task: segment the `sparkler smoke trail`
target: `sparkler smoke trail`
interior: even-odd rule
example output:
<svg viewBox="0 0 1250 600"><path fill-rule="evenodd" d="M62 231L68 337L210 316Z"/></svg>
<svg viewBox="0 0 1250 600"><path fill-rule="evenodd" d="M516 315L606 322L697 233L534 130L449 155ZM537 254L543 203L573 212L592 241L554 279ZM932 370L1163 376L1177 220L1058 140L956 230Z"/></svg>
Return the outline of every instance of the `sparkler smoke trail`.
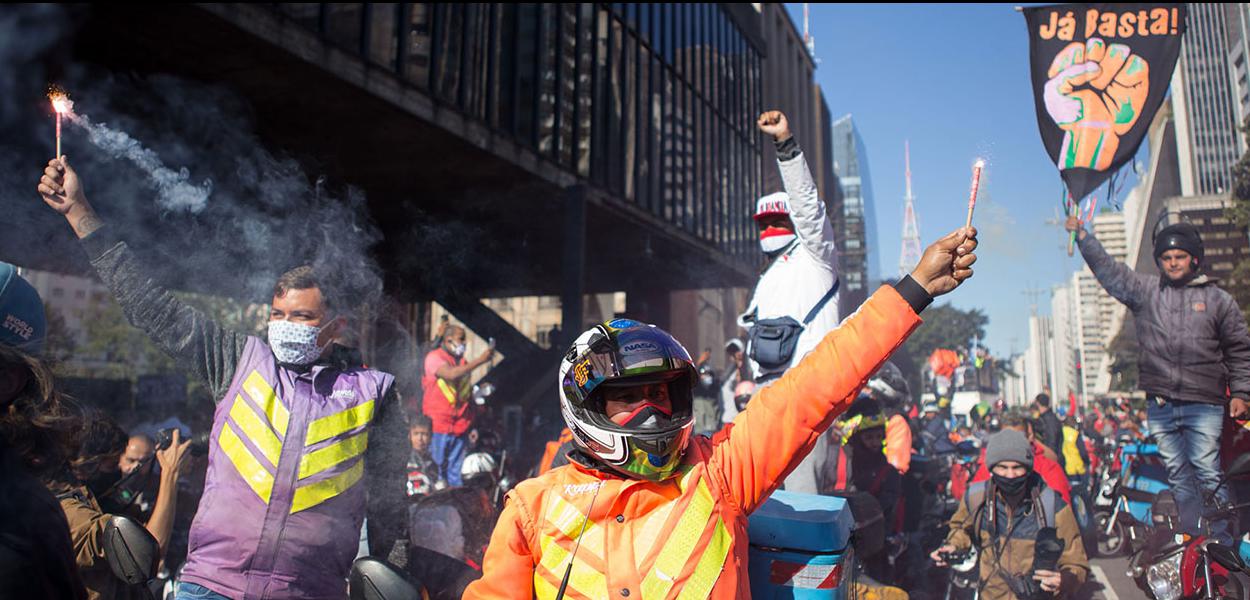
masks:
<svg viewBox="0 0 1250 600"><path fill-rule="evenodd" d="M64 115L70 122L86 131L90 142L114 158L123 158L129 160L145 173L157 189L159 205L168 210L185 210L196 214L204 209L214 187L210 178L198 185L191 182L189 171L185 168L175 171L165 166L158 155L124 132L113 129L102 123L94 123L87 116L73 112L73 102L67 101L69 105Z"/></svg>

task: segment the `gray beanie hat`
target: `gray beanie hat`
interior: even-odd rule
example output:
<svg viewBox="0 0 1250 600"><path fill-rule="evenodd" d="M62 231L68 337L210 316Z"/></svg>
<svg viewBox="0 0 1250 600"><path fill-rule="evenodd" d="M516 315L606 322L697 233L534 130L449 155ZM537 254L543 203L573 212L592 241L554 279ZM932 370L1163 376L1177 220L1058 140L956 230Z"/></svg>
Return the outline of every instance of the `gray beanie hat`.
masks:
<svg viewBox="0 0 1250 600"><path fill-rule="evenodd" d="M1004 429L991 435L988 440L985 461L987 468L991 468L1000 462L1009 461L1017 462L1029 469L1033 469L1033 449L1027 437L1021 432L1011 429Z"/></svg>

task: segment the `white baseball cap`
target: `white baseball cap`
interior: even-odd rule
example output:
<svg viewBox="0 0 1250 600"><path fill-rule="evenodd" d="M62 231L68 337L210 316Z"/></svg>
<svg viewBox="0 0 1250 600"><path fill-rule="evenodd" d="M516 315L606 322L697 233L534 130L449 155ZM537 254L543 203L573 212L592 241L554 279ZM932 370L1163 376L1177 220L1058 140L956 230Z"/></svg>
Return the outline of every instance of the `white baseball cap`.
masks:
<svg viewBox="0 0 1250 600"><path fill-rule="evenodd" d="M758 199L757 204L757 208L753 218L757 220L767 216L779 215L790 216L789 197L787 193L783 191L766 195Z"/></svg>

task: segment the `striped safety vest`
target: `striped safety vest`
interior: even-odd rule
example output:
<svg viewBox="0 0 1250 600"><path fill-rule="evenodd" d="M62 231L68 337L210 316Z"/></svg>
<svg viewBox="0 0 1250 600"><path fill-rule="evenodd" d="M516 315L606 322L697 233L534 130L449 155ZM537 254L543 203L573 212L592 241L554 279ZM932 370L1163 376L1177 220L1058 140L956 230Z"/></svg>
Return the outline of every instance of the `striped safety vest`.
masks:
<svg viewBox="0 0 1250 600"><path fill-rule="evenodd" d="M218 404L210 442L208 471L204 492L190 534L188 559L182 578L233 598L342 598L345 577L357 552L365 510L364 459L375 410L394 380L390 375L364 368L343 370L318 365L304 375L279 366L267 345L257 338L249 338L229 390Z"/></svg>
<svg viewBox="0 0 1250 600"><path fill-rule="evenodd" d="M659 503L645 514L630 515L629 535L609 538L607 531L621 522L609 513L612 500L600 495L595 517L603 510L606 520L587 520L585 511L601 482L574 486L572 498L557 491L543 495L539 537L533 582L536 598L555 598L571 559L572 568L565 598L617 598L617 590L609 591L606 573L608 552L628 552L643 578L636 589L644 600L671 598L705 598L709 596L725 565L733 544L733 536L716 507L716 503L706 481L695 473L702 472L691 468L676 483L681 494L671 501ZM582 540L575 557L571 558L580 532ZM628 544L622 537L632 538Z"/></svg>

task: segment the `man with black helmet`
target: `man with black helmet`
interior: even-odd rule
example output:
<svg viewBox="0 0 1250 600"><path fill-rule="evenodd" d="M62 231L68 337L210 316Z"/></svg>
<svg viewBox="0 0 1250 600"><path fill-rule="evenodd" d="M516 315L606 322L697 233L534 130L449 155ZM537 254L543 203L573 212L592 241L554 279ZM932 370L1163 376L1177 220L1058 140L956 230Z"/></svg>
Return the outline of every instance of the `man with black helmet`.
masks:
<svg viewBox="0 0 1250 600"><path fill-rule="evenodd" d="M1164 227L1154 237L1154 257L1161 275L1143 275L1112 259L1094 236L1087 233L1075 217L1068 218L1066 229L1076 231L1082 255L1104 289L1133 312L1140 351L1139 383L1148 396L1148 423L1167 468L1169 483L1182 507L1182 525L1196 533L1199 510L1206 495L1216 490L1220 476L1219 443L1225 411L1234 418L1247 414L1246 398L1250 398L1250 338L1243 315L1231 295L1217 287L1214 279L1200 273L1205 250L1197 227L1183 222ZM1215 492L1221 502L1229 501L1227 487ZM1227 525L1215 523L1217 533Z"/></svg>
<svg viewBox="0 0 1250 600"><path fill-rule="evenodd" d="M464 598L737 598L748 597L746 517L763 503L808 453L831 423L858 396L858 390L919 323L917 315L933 297L950 291L971 274L976 230L960 229L928 248L915 271L894 286L884 286L794 368L758 393L732 423L711 438L693 435L693 393L699 375L687 351L671 335L651 325L620 318L582 332L562 358L559 373L561 411L574 437L570 463L522 483L510 492L485 556L483 577L469 586Z"/></svg>

